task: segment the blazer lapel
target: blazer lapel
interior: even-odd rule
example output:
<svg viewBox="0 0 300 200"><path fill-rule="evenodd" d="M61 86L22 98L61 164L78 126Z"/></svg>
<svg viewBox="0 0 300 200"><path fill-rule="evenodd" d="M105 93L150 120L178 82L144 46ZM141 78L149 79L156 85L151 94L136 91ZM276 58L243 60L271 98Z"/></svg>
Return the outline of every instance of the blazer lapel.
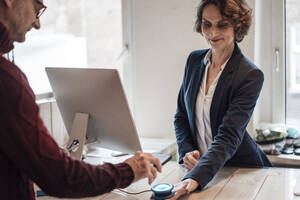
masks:
<svg viewBox="0 0 300 200"><path fill-rule="evenodd" d="M204 60L203 58L198 66L197 65L195 71L193 74L193 81L191 81L191 86L196 88L191 89L191 103L190 101L191 108L190 113L192 113L192 123L193 125L192 130L193 128L192 132L194 135L194 137L193 137L195 140L194 142L196 142L196 131L195 116L195 109L196 101L198 94L199 90L202 80L205 68Z"/></svg>
<svg viewBox="0 0 300 200"><path fill-rule="evenodd" d="M212 134L213 138L217 133L217 128L218 130L217 123L218 115L220 106L223 99L224 99L223 96L226 88L228 88L228 85L232 76L232 74L235 68L238 64L242 55L240 50L236 43L235 46L233 53L226 66L218 81L213 97L211 105L210 114L210 119Z"/></svg>

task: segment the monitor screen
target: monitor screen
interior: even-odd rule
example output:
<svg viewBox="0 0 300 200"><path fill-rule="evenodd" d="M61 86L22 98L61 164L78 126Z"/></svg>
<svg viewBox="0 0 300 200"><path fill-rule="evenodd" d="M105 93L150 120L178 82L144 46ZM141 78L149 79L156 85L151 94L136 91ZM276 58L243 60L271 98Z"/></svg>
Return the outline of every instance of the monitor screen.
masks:
<svg viewBox="0 0 300 200"><path fill-rule="evenodd" d="M86 136L86 143L90 143L94 142L97 146L127 153L132 153L142 149L140 143L135 125L128 104L118 71L114 69L88 68L46 68L46 72L48 77L58 106L68 133L70 134L76 113L85 113L89 115Z"/></svg>

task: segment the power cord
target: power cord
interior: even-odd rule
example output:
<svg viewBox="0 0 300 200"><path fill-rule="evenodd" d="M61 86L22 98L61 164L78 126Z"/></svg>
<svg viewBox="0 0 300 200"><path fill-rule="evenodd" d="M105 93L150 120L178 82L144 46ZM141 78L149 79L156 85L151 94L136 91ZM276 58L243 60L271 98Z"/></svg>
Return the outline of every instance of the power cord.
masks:
<svg viewBox="0 0 300 200"><path fill-rule="evenodd" d="M146 190L138 192L129 192L125 190L120 189L116 189L119 190L121 192L131 195L136 195L148 192L151 192L153 190Z"/></svg>

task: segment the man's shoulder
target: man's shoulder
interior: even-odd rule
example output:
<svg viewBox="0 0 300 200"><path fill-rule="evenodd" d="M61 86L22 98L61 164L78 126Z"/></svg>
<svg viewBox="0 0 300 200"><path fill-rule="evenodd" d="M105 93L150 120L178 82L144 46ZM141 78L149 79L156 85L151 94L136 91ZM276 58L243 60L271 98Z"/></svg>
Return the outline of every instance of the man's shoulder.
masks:
<svg viewBox="0 0 300 200"><path fill-rule="evenodd" d="M0 62L0 88L1 96L4 97L10 98L12 100L15 98L19 98L20 92L24 91L34 98L34 95L30 87L27 79L23 72L14 64L7 60L1 57Z"/></svg>
<svg viewBox="0 0 300 200"><path fill-rule="evenodd" d="M4 79L11 79L17 81L19 81L20 80L20 76L22 72L21 71L15 64L6 59L2 57L0 59L0 75L2 78L7 77Z"/></svg>

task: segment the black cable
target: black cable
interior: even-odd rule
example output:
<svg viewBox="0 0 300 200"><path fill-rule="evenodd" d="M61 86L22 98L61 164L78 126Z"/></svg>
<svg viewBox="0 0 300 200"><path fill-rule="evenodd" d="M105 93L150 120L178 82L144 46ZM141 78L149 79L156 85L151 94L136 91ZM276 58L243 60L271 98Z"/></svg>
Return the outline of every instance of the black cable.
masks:
<svg viewBox="0 0 300 200"><path fill-rule="evenodd" d="M136 195L141 194L146 192L150 192L153 190L146 190L138 192L129 192L125 190L120 189L116 189L119 190L121 192L131 195Z"/></svg>

